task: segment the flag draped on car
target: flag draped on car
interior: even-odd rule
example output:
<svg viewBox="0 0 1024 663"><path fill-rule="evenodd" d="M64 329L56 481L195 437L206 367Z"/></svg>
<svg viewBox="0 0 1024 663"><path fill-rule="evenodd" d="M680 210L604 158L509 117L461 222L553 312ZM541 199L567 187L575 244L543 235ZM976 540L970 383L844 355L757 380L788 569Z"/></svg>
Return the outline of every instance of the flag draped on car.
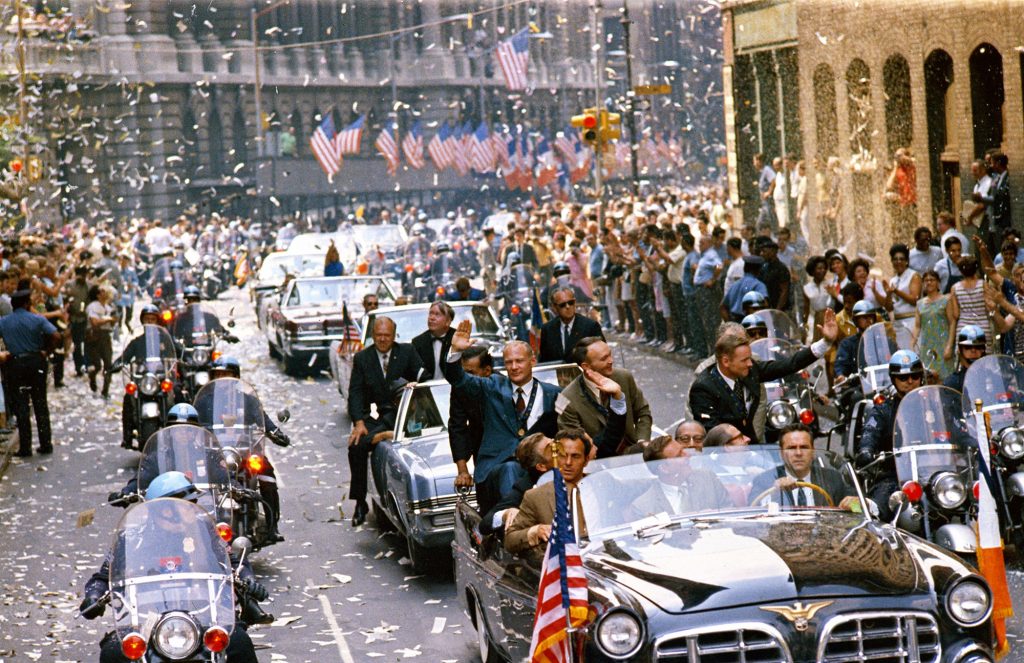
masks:
<svg viewBox="0 0 1024 663"><path fill-rule="evenodd" d="M586 576L576 541L565 483L559 469L553 469L554 476L553 480L555 496L555 516L541 570L531 648L531 662L536 663L559 663L573 661L572 642L567 629L581 627L587 622L589 609Z"/></svg>
<svg viewBox="0 0 1024 663"><path fill-rule="evenodd" d="M311 150L321 167L327 175L329 181L333 181L333 177L340 169L342 162L341 153L335 140L336 136L332 117L329 111L313 134L310 140Z"/></svg>

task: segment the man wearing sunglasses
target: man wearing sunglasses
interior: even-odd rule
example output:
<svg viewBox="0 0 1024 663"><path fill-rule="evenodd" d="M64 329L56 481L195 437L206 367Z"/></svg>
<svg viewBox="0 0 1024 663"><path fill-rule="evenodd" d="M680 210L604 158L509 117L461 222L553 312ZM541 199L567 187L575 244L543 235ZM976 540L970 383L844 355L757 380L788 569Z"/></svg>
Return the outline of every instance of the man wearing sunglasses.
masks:
<svg viewBox="0 0 1024 663"><path fill-rule="evenodd" d="M576 315L576 299L574 289L570 287L559 287L552 290L550 297L551 306L557 315L541 327L539 362L572 362L572 349L579 340L589 337L598 337L605 340L599 323L584 316Z"/></svg>
<svg viewBox="0 0 1024 663"><path fill-rule="evenodd" d="M895 464L891 456L877 462L884 455L893 451L894 422L899 403L911 391L923 385L924 365L915 351L899 350L890 357L888 371L893 385L884 392L885 400L868 410L856 458L857 468L873 467L875 479L870 482L869 496L878 507L881 520L892 520L892 514L889 504L889 496L899 488Z"/></svg>

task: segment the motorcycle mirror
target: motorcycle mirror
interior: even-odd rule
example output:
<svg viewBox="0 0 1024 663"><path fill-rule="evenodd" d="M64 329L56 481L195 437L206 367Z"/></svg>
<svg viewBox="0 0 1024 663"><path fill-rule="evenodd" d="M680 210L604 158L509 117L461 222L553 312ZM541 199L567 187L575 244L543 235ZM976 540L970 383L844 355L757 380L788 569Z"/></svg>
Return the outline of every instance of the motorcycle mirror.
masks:
<svg viewBox="0 0 1024 663"><path fill-rule="evenodd" d="M894 513L893 526L897 522L902 511L907 505L909 501L908 497L899 489L891 494L888 500L889 508Z"/></svg>
<svg viewBox="0 0 1024 663"><path fill-rule="evenodd" d="M252 541L247 536L238 536L233 539L231 545L232 551L238 554L246 554L252 549Z"/></svg>
<svg viewBox="0 0 1024 663"><path fill-rule="evenodd" d="M290 420L291 414L289 408L284 408L277 413L277 418L279 423L285 423Z"/></svg>
<svg viewBox="0 0 1024 663"><path fill-rule="evenodd" d="M233 319L229 319L225 325L229 328L234 328L236 324L234 320Z"/></svg>

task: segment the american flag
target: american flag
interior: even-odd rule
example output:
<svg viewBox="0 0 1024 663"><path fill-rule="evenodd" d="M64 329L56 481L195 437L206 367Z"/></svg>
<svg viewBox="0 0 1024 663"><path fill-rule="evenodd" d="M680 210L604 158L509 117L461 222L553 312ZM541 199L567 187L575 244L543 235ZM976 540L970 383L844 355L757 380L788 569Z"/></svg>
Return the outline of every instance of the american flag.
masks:
<svg viewBox="0 0 1024 663"><path fill-rule="evenodd" d="M533 152L533 144L525 131L520 134L520 150L518 154L519 178L519 186L524 192L533 185L533 167L535 162Z"/></svg>
<svg viewBox="0 0 1024 663"><path fill-rule="evenodd" d="M363 115L342 130L337 136L336 141L340 154L358 154L360 150L362 134L364 125L365 115Z"/></svg>
<svg viewBox="0 0 1024 663"><path fill-rule="evenodd" d="M404 136L402 143L402 149L409 166L415 169L420 169L425 165L423 140L420 121L418 119Z"/></svg>
<svg viewBox="0 0 1024 663"><path fill-rule="evenodd" d="M503 170L507 170L509 166L507 143L508 128L507 125L500 129L496 128L492 131L490 138L490 148L492 155L494 164L501 166Z"/></svg>
<svg viewBox="0 0 1024 663"><path fill-rule="evenodd" d="M533 663L547 662L558 663L572 660L571 643L568 637L567 626L580 627L586 623L589 611L587 582L585 572L579 552L569 510L567 492L563 478L558 469L553 469L554 475L553 480L555 496L555 515L541 571L534 625L530 651Z"/></svg>
<svg viewBox="0 0 1024 663"><path fill-rule="evenodd" d="M513 36L499 43L496 49L497 59L506 81L506 85L509 90L516 91L528 89L529 39L529 28L525 28Z"/></svg>
<svg viewBox="0 0 1024 663"><path fill-rule="evenodd" d="M451 145L448 141L450 133L449 127L447 121L439 127L438 131L430 141L427 148L430 157L438 171L445 169L451 165L453 157Z"/></svg>
<svg viewBox="0 0 1024 663"><path fill-rule="evenodd" d="M393 176L396 174L399 163L399 150L396 138L396 132L394 120L389 118L385 122L382 130L375 142L375 146L380 154L388 161L387 165L388 173Z"/></svg>
<svg viewBox="0 0 1024 663"><path fill-rule="evenodd" d="M493 158L490 147L489 132L486 123L482 122L471 137L470 148L471 162L474 170L480 173L484 173L492 170Z"/></svg>
<svg viewBox="0 0 1024 663"><path fill-rule="evenodd" d="M503 173L507 188L511 190L517 189L519 185L518 151L517 150L518 140L515 134L510 133L507 138L506 148L507 156L507 165L503 167Z"/></svg>
<svg viewBox="0 0 1024 663"><path fill-rule="evenodd" d="M537 144L537 162L538 166L536 176L536 186L541 187L546 186L557 178L557 169L558 165L555 157L545 136L541 136Z"/></svg>
<svg viewBox="0 0 1024 663"><path fill-rule="evenodd" d="M335 130L331 113L328 112L313 134L310 140L311 149L315 157L328 177L328 181L333 181L333 176L341 169L342 158L335 141Z"/></svg>
<svg viewBox="0 0 1024 663"><path fill-rule="evenodd" d="M361 334L359 328L353 321L347 307L347 303L343 302L342 319L343 328L342 332L343 336L338 349L338 354L351 354L361 349Z"/></svg>
<svg viewBox="0 0 1024 663"><path fill-rule="evenodd" d="M447 140L451 143L452 151L452 164L457 173L461 176L468 174L470 166L469 157L469 152L465 149L464 134L465 128L456 125L454 132ZM471 126L468 132L472 132Z"/></svg>
<svg viewBox="0 0 1024 663"><path fill-rule="evenodd" d="M556 150L561 153L564 158L571 164L575 165L576 159L576 152L574 142L574 129L568 128L563 131L557 133L554 141Z"/></svg>

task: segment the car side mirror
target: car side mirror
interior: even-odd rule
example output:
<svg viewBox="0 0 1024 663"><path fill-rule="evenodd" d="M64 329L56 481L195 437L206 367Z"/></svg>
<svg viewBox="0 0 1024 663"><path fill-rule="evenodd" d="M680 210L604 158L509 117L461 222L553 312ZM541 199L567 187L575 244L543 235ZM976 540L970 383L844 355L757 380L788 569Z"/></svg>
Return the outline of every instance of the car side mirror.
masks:
<svg viewBox="0 0 1024 663"><path fill-rule="evenodd" d="M276 415L279 423L285 423L290 420L291 414L289 408L285 408L280 411Z"/></svg>

